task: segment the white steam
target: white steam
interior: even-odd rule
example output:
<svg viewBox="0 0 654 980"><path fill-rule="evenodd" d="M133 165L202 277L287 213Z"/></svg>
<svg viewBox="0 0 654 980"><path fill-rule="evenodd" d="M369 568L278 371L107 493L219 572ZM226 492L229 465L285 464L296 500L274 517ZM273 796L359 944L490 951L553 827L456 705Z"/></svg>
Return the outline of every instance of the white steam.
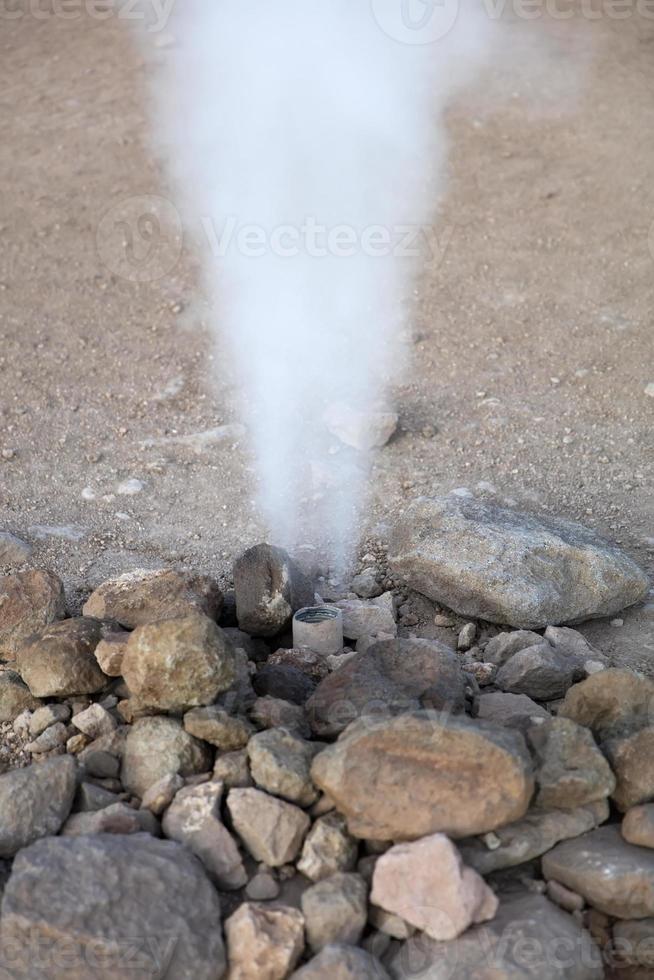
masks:
<svg viewBox="0 0 654 980"><path fill-rule="evenodd" d="M324 0L184 0L176 5L169 27L175 38L155 82L168 162L188 229L203 232L206 280L213 308L213 327L227 338L243 397L241 411L250 432L260 478L260 500L274 542L292 546L304 541L328 548L334 562L356 545L356 517L366 477L366 455L342 445L325 429L324 413L335 401L366 411L386 405L388 386L398 368L397 336L405 321L415 274L439 231L432 224L446 148L442 113L455 88L478 62L490 27L487 18L460 9L451 30L430 43L418 43L421 20L406 22L413 12L449 17L455 0Z"/></svg>

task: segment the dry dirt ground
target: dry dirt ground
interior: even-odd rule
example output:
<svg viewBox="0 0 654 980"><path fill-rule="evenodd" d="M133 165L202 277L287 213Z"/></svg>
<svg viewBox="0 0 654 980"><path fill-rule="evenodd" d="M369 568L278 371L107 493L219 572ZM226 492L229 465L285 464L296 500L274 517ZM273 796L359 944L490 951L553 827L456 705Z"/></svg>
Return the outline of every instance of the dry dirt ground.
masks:
<svg viewBox="0 0 654 980"><path fill-rule="evenodd" d="M443 252L427 262L416 293L409 373L396 392L402 429L376 457L367 522L377 535L410 496L480 485L526 507L579 519L624 545L651 573L654 569L652 420L654 401L645 391L654 380L652 309L654 274L654 138L654 19L633 12L628 18L534 25L556 39L548 72L497 82L504 98L488 99L488 78L459 97L447 116L451 139L450 182L439 212ZM51 566L64 577L73 609L83 593L110 573L177 562L227 576L233 555L262 535L252 503L253 469L241 441L227 429L202 442L178 439L235 422L228 408L229 368L213 351L197 300L198 262L188 246L167 274L153 282L130 282L107 266L98 247L98 228L107 209L135 196L169 193L150 148L145 98L147 65L121 18L38 16L4 2L0 19L2 123L0 225L0 524L34 545L34 563ZM602 625L604 643L652 646L653 620L637 612L620 632ZM119 485L136 478L145 484L138 495L119 494ZM148 43L164 57L168 36L154 34Z"/></svg>

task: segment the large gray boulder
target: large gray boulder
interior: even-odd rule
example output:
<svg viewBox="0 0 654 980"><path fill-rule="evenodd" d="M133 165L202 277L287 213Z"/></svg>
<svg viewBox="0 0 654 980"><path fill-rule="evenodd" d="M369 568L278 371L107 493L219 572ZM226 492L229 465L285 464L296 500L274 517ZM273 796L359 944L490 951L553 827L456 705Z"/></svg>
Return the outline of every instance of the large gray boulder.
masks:
<svg viewBox="0 0 654 980"><path fill-rule="evenodd" d="M220 980L225 970L225 955L221 933L219 897L198 860L180 844L156 839L147 834L122 835L102 834L95 836L46 838L19 852L4 893L0 924L0 975L10 977L28 977L32 980L52 980L64 976L69 980L112 980L133 975L181 980ZM64 967L57 968L56 951L60 951Z"/></svg>
<svg viewBox="0 0 654 980"><path fill-rule="evenodd" d="M389 549L389 568L415 590L465 616L530 629L608 616L644 598L650 585L647 577L631 558L580 524L544 516L534 517L469 497L451 496L436 498L421 498L408 505L394 528Z"/></svg>
<svg viewBox="0 0 654 980"><path fill-rule="evenodd" d="M72 756L58 756L41 763L10 771L0 777L0 858L10 858L24 847L41 837L57 833L70 813L77 785L77 766Z"/></svg>
<svg viewBox="0 0 654 980"><path fill-rule="evenodd" d="M530 757L521 733L439 712L415 711L389 719L365 719L350 726L335 744L319 753L312 763L312 780L328 795L347 819L349 830L354 836L380 840L411 840L439 831L456 838L483 833L521 818L526 812L534 787Z"/></svg>
<svg viewBox="0 0 654 980"><path fill-rule="evenodd" d="M442 643L425 639L409 638L385 640L375 643L322 680L305 706L313 730L320 736L336 736L351 722L363 717L397 714L422 707L459 712L464 711L466 679L456 654Z"/></svg>

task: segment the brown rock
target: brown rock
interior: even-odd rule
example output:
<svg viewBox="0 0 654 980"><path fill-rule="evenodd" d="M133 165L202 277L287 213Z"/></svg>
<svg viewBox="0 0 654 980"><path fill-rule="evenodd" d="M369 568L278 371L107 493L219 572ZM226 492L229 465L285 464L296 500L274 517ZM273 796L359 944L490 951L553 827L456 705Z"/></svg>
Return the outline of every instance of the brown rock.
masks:
<svg viewBox="0 0 654 980"><path fill-rule="evenodd" d="M569 689L559 710L559 716L571 718L579 724L591 729L598 739L603 739L625 732L633 731L649 724L654 718L654 682L628 670L616 669L607 669L594 674Z"/></svg>
<svg viewBox="0 0 654 980"><path fill-rule="evenodd" d="M387 640L375 643L364 652L358 654L320 683L305 707L313 730L320 736L336 736L350 723L360 718L397 714L422 707L461 712L465 706L465 677L456 654L444 645L434 641L412 638Z"/></svg>
<svg viewBox="0 0 654 980"><path fill-rule="evenodd" d="M316 682L323 680L330 672L325 656L308 649L280 648L269 656L266 662L272 666L284 665L296 667Z"/></svg>
<svg viewBox="0 0 654 980"><path fill-rule="evenodd" d="M210 770L212 763L212 755L208 746L189 735L175 719L162 716L139 718L130 729L125 742L122 761L121 780L126 789L141 798L149 788L166 776L178 774L185 776Z"/></svg>
<svg viewBox="0 0 654 980"><path fill-rule="evenodd" d="M291 731L295 731L304 738L310 736L311 732L303 707L271 696L265 696L257 698L250 712L250 718L257 727L265 729L282 727Z"/></svg>
<svg viewBox="0 0 654 980"><path fill-rule="evenodd" d="M77 713L73 716L72 723L77 729L87 735L90 739L94 740L105 735L109 735L118 727L118 723L112 714L108 711L99 703L94 703L87 708Z"/></svg>
<svg viewBox="0 0 654 980"><path fill-rule="evenodd" d="M41 705L33 712L29 721L29 733L33 738L37 737L49 727L57 722L66 722L70 719L71 710L68 705L56 703Z"/></svg>
<svg viewBox="0 0 654 980"><path fill-rule="evenodd" d="M13 722L24 710L35 710L40 707L40 703L32 694L17 672L4 668L0 673L0 723Z"/></svg>
<svg viewBox="0 0 654 980"><path fill-rule="evenodd" d="M588 903L601 912L620 918L642 918L654 915L654 854L645 848L636 847L623 839L617 825L607 825L578 838L561 842L543 857L542 866L545 877L560 882L572 890L584 896Z"/></svg>
<svg viewBox="0 0 654 980"><path fill-rule="evenodd" d="M606 759L597 746L590 731L565 717L557 717L540 726L535 726L530 730L528 738L536 759L537 805L543 807L574 808L611 795L615 788L615 778Z"/></svg>
<svg viewBox="0 0 654 980"><path fill-rule="evenodd" d="M300 958L304 947L304 922L302 914L298 910L285 906L270 907L246 901L226 920L225 925L229 964L229 980L285 980Z"/></svg>
<svg viewBox="0 0 654 980"><path fill-rule="evenodd" d="M213 778L222 782L226 789L251 787L253 783L249 770L247 751L245 749L217 755L214 764Z"/></svg>
<svg viewBox="0 0 654 980"><path fill-rule="evenodd" d="M299 852L310 824L310 818L299 808L256 789L231 789L227 798L227 805L234 828L252 856L271 867L278 867L293 861Z"/></svg>
<svg viewBox="0 0 654 980"><path fill-rule="evenodd" d="M654 803L634 806L627 811L622 821L621 830L622 835L627 842L642 847L654 848Z"/></svg>
<svg viewBox="0 0 654 980"><path fill-rule="evenodd" d="M184 729L195 737L203 740L215 746L223 752L231 752L244 748L256 730L246 719L232 716L223 709L215 705L209 705L201 707L194 708L184 714Z"/></svg>
<svg viewBox="0 0 654 980"><path fill-rule="evenodd" d="M227 690L235 681L235 667L233 650L217 625L203 614L193 613L187 616L139 626L130 636L122 665L123 675L133 697L141 707L167 711L178 712L213 702L220 692Z"/></svg>
<svg viewBox="0 0 654 980"><path fill-rule="evenodd" d="M95 657L103 673L112 677L122 676L122 663L130 633L125 631L108 633L98 644L95 649Z"/></svg>
<svg viewBox="0 0 654 980"><path fill-rule="evenodd" d="M0 658L12 661L17 651L30 636L48 624L63 618L66 614L65 598L62 583L56 575L48 571L30 570L0 577Z"/></svg>
<svg viewBox="0 0 654 980"><path fill-rule="evenodd" d="M183 617L195 611L202 613L214 620L218 618L222 605L222 595L217 582L208 576L181 572L170 569L152 571L140 570L130 572L105 582L89 596L83 610L84 615L114 620L129 629L164 619Z"/></svg>
<svg viewBox="0 0 654 980"><path fill-rule="evenodd" d="M465 867L457 849L444 834L434 834L414 842L395 845L380 857L375 866L370 902L394 914L434 939L447 940L455 938L472 924L492 919L498 907L498 900L475 870Z"/></svg>
<svg viewBox="0 0 654 980"><path fill-rule="evenodd" d="M247 633L257 636L274 636L289 625L294 612L305 606L313 604L314 594L312 584L297 565L283 549L260 543L246 551L234 563L234 586L239 627Z"/></svg>
<svg viewBox="0 0 654 980"><path fill-rule="evenodd" d="M337 742L315 757L312 769L313 781L333 799L338 809L346 815L350 832L359 837L386 840L410 840L439 831L455 837L487 832L521 817L527 809L533 790L531 763L523 738L519 733L456 716L449 717L421 710L386 720L354 723Z"/></svg>
<svg viewBox="0 0 654 980"><path fill-rule="evenodd" d="M35 697L65 697L96 693L107 685L108 679L102 672L93 653L107 626L97 619L81 617L59 622L43 627L16 651L16 661L19 672Z"/></svg>
<svg viewBox="0 0 654 980"><path fill-rule="evenodd" d="M611 739L603 743L603 749L608 758L616 778L616 785L612 796L619 809L623 811L637 804L645 802L654 798L654 726L648 726L633 734Z"/></svg>
<svg viewBox="0 0 654 980"><path fill-rule="evenodd" d="M184 779L178 774L171 775L169 774L147 789L143 796L141 803L141 809L147 809L157 816L161 815L170 805L177 792L183 788L184 784Z"/></svg>
<svg viewBox="0 0 654 980"><path fill-rule="evenodd" d="M221 821L219 807L223 790L222 783L209 782L196 786L189 786L179 791L164 814L162 828L165 836L183 844L199 858L220 889L233 890L241 888L247 883L247 875L236 843Z"/></svg>
<svg viewBox="0 0 654 980"><path fill-rule="evenodd" d="M247 748L251 775L258 786L272 794L304 807L309 806L317 800L318 792L312 782L310 774L311 763L316 754L325 746L321 743L308 742L291 732L281 729L272 729L254 735L248 743Z"/></svg>

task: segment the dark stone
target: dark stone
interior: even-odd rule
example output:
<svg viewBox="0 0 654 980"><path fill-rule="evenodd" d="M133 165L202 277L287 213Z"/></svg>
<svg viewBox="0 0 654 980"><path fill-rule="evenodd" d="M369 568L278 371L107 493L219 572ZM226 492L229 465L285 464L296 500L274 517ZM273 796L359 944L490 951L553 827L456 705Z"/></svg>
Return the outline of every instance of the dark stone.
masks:
<svg viewBox="0 0 654 980"><path fill-rule="evenodd" d="M358 654L323 680L307 703L306 709L312 729L321 736L336 736L351 722L358 718L386 716L421 708L447 709L455 713L464 711L466 677L461 669L459 657L447 647L434 641L413 638L386 640L374 643L365 652Z"/></svg>
<svg viewBox="0 0 654 980"><path fill-rule="evenodd" d="M313 603L314 593L312 584L297 565L283 549L264 544L259 544L247 550L236 561L234 567L234 582L238 620L240 628L250 634L261 636L274 636L287 628L295 611Z"/></svg>
<svg viewBox="0 0 654 980"><path fill-rule="evenodd" d="M287 665L265 665L254 675L253 682L254 691L261 697L270 696L299 705L303 705L313 693L316 688L315 682L298 668Z"/></svg>

